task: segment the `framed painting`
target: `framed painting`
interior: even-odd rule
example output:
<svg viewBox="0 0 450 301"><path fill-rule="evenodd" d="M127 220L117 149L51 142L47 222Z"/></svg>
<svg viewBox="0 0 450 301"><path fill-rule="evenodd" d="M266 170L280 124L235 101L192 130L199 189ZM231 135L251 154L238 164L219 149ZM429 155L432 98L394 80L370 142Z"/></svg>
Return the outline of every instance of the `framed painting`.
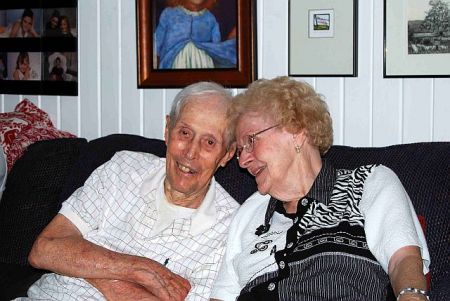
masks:
<svg viewBox="0 0 450 301"><path fill-rule="evenodd" d="M357 42L358 32L357 28L358 20L358 0L343 0L339 1L327 0L306 0L302 1L294 0L289 0L289 44L288 48L289 56L289 61L288 72L290 76L317 77L353 77L357 76Z"/></svg>
<svg viewBox="0 0 450 301"><path fill-rule="evenodd" d="M77 0L67 0L62 2L58 0L17 0L15 1L2 1L0 5L0 93L9 94L65 95L78 95L78 88L77 11Z"/></svg>
<svg viewBox="0 0 450 301"><path fill-rule="evenodd" d="M198 81L214 81L228 87L245 87L256 78L256 31L255 0L209 0L197 1L175 0L136 0L137 32L138 88L161 88L182 87Z"/></svg>
<svg viewBox="0 0 450 301"><path fill-rule="evenodd" d="M450 24L449 20L450 10L450 0L438 0L434 1L424 0L384 0L384 64L383 77L388 78L411 77L450 77Z"/></svg>

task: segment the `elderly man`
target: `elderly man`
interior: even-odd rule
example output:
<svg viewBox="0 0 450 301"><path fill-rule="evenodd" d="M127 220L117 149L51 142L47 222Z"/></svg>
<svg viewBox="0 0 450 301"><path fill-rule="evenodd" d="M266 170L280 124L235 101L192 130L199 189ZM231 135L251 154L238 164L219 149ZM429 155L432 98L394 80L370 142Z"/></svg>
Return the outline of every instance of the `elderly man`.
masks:
<svg viewBox="0 0 450 301"><path fill-rule="evenodd" d="M82 187L77 190L63 205L59 213L38 237L29 256L30 263L37 268L50 270L55 273L45 275L28 290L29 299L65 300L175 300L207 300L219 267L224 250L226 236L231 218L238 206L236 202L213 178L215 171L226 164L234 154L235 144L226 119L226 112L231 102L231 95L222 87L214 83L202 82L186 87L176 96L170 114L166 119L165 139L167 147L166 160L149 154L124 151L116 153L112 159L94 171Z"/></svg>

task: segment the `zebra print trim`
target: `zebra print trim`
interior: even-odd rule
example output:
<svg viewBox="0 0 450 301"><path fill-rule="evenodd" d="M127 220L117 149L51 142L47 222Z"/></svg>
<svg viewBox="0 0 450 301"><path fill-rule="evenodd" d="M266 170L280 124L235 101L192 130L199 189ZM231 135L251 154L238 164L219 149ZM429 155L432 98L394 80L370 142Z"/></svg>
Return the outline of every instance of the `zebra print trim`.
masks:
<svg viewBox="0 0 450 301"><path fill-rule="evenodd" d="M361 200L364 188L364 183L366 179L377 165L366 165L353 170L337 170L337 177L330 200L329 206L327 206L317 201L311 202L309 209L296 223L297 228L297 239L302 235L319 229L336 227L343 222L347 222L351 225L364 226L364 218L359 209L359 204Z"/></svg>

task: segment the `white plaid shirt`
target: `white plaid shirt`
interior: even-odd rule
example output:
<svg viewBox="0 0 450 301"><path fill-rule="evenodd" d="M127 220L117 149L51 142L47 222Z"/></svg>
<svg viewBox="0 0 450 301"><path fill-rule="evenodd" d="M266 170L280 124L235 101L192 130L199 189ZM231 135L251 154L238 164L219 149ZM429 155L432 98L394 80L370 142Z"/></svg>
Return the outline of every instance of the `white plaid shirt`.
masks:
<svg viewBox="0 0 450 301"><path fill-rule="evenodd" d="M213 178L206 196L200 207L196 210L169 205L165 199L163 184L165 176L165 160L151 154L123 151L117 153L112 159L95 170L83 186L76 191L63 205L60 213L70 219L82 233L84 238L96 244L118 252L147 257L163 264L168 259L167 268L189 280L192 287L186 300L208 300L215 279L223 256L227 233L231 219L239 205ZM29 289L28 296L32 299L59 300L104 300L102 294L83 279L63 276L55 274L46 274Z"/></svg>

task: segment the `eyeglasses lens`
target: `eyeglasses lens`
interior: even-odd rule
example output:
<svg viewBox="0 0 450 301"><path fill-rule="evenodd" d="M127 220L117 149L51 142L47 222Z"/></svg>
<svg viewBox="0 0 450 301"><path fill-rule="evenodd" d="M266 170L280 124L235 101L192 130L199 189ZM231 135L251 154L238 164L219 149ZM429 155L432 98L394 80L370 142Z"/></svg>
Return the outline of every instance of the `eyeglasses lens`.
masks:
<svg viewBox="0 0 450 301"><path fill-rule="evenodd" d="M255 136L254 135L251 135L247 136L247 144L245 145L246 151L250 153L251 152L252 152L254 144L255 138Z"/></svg>

